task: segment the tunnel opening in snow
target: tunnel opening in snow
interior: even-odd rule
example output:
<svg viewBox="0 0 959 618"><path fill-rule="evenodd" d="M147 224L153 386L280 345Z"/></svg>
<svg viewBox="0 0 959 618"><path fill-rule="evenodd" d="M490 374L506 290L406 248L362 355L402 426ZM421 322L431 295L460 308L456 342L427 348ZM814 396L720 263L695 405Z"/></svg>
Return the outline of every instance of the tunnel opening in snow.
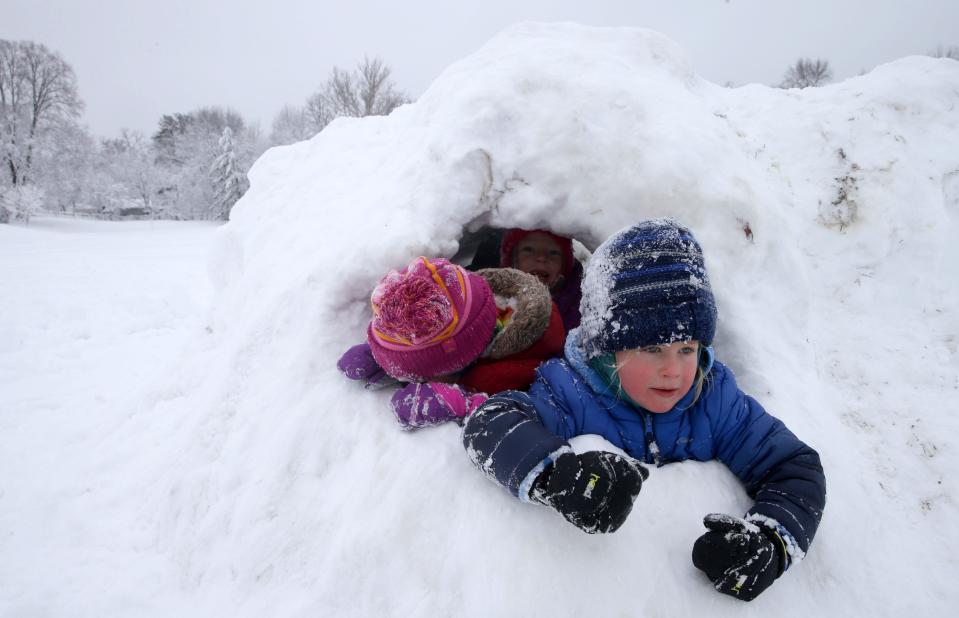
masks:
<svg viewBox="0 0 959 618"><path fill-rule="evenodd" d="M474 271L485 268L496 268L501 267L501 249L503 236L508 231L515 228L492 226L483 226L472 231L467 227L464 231L459 241L459 248L449 259L453 262ZM536 230L547 231L571 239L574 258L584 266L592 252L577 237L555 232L546 227L540 227Z"/></svg>

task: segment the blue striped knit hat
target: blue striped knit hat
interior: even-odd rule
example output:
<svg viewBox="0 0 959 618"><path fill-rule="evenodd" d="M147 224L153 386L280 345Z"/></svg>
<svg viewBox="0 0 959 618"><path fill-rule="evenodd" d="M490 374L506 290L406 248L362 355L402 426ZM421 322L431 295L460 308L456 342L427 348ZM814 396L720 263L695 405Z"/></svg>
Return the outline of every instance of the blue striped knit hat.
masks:
<svg viewBox="0 0 959 618"><path fill-rule="evenodd" d="M622 350L695 339L704 345L710 345L715 334L717 312L705 266L701 247L688 229L669 219L657 219L643 222L614 234L598 248L590 260L584 275L581 307L582 319L580 340L588 359Z"/></svg>

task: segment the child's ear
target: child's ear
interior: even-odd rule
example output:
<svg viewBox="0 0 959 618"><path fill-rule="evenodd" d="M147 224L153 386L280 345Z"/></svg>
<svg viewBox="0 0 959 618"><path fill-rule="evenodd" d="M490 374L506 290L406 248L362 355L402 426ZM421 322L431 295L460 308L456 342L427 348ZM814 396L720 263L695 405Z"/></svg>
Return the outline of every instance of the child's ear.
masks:
<svg viewBox="0 0 959 618"><path fill-rule="evenodd" d="M714 352L712 347L700 345L699 361L699 365L704 375L708 374L714 362Z"/></svg>

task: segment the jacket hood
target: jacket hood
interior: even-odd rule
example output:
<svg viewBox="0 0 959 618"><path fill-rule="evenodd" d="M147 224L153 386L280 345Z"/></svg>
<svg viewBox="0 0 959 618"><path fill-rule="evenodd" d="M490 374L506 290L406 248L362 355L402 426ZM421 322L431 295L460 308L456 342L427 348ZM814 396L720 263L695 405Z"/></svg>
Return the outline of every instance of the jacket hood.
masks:
<svg viewBox="0 0 959 618"><path fill-rule="evenodd" d="M594 392L599 395L615 395L611 390L609 383L593 369L589 365L581 340L582 336L582 328L575 328L567 334L564 352L566 360Z"/></svg>
<svg viewBox="0 0 959 618"><path fill-rule="evenodd" d="M552 301L549 290L537 277L512 268L481 269L475 273L484 278L492 289L498 309L513 308L513 314L509 322L494 337L483 356L492 359L500 359L515 353L528 349L542 337L548 327L552 310Z"/></svg>
<svg viewBox="0 0 959 618"><path fill-rule="evenodd" d="M563 255L563 266L560 274L567 278L571 275L574 265L578 263L575 258L571 239L543 229L536 229L530 230L515 228L505 231L501 241L500 254L500 267L513 267L513 252L517 245L527 236L534 233L541 233L553 239L558 245Z"/></svg>

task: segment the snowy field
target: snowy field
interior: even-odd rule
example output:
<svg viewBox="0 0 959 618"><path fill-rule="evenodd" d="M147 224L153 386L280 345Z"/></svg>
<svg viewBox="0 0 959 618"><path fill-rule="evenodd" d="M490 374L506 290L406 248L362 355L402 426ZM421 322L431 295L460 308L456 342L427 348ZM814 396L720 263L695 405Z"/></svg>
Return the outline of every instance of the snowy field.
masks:
<svg viewBox="0 0 959 618"><path fill-rule="evenodd" d="M130 471L129 462L118 460L111 444L114 432L138 409L144 395L190 347L207 317L211 291L206 264L216 226L204 223L156 222L107 222L35 216L27 226L0 225L0 307L4 308L0 329L0 558L0 616L138 615L111 602L98 611L86 599L118 590L117 574L145 567L141 547L130 545L131 520L119 517L118 508L99 502L96 496L103 483L115 483ZM151 587L138 587L120 594L147 604ZM63 574L84 573L82 582ZM96 456L109 453L105 466Z"/></svg>
<svg viewBox="0 0 959 618"><path fill-rule="evenodd" d="M959 62L912 57L829 87L786 91L754 85L728 90L700 79L673 42L650 31L525 24L509 29L442 74L419 100L385 118L341 119L307 142L267 151L250 172L251 188L222 228L188 224L94 223L39 219L29 227L0 226L3 319L0 328L0 616L851 616L952 615L959 599L956 531L959 459L959 319ZM587 536L545 508L520 504L469 466L455 425L401 433L387 408L389 392L368 392L338 375L333 365L344 348L363 339L370 291L380 275L417 255L452 256L464 232L484 226L547 226L593 247L611 233L642 218L672 216L691 227L704 247L719 310L716 355L735 371L740 385L821 453L829 488L824 519L808 556L750 605L717 594L689 558L706 512L743 513L750 499L721 463L682 463L652 470L627 524L611 536Z"/></svg>

